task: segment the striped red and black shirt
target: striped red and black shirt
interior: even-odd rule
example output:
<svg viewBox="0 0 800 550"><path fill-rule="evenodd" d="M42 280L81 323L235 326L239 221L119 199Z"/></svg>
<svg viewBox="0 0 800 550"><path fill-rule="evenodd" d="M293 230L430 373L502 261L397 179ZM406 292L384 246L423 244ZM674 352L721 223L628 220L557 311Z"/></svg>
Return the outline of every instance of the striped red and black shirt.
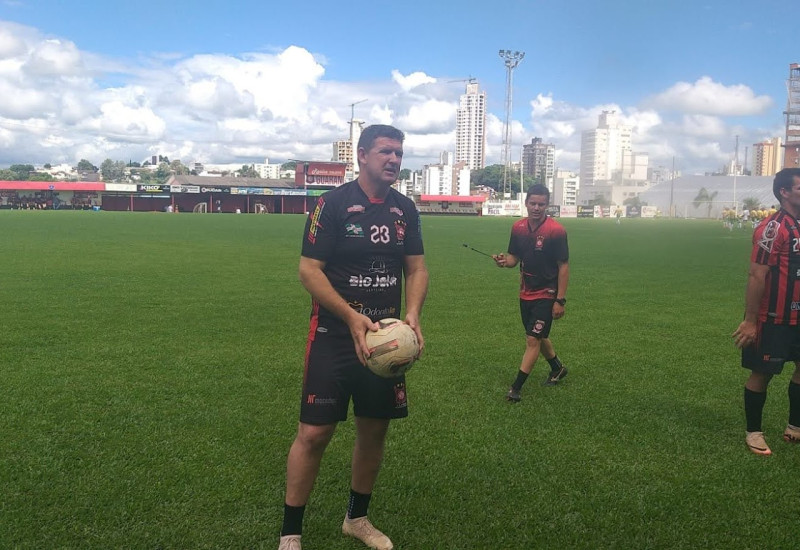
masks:
<svg viewBox="0 0 800 550"><path fill-rule="evenodd" d="M766 282L766 287L759 309L759 321L783 325L797 325L800 308L800 228L797 219L782 209L764 220L756 227L753 237L752 262L769 267Z"/></svg>

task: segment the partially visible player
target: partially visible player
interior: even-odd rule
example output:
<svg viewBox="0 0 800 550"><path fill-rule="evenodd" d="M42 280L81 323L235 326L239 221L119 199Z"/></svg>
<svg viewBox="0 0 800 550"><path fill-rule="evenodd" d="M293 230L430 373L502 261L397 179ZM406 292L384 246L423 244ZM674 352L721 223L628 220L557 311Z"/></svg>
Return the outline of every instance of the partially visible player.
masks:
<svg viewBox="0 0 800 550"><path fill-rule="evenodd" d="M525 203L528 217L513 224L507 253L492 255L497 266L511 268L520 265L520 312L526 335L526 346L516 378L507 393L506 399L511 402L519 402L521 398L520 392L541 352L549 364L551 371L544 385L557 385L567 374L567 370L560 361L549 338L553 320L564 316L569 275L567 234L563 226L546 213L550 196L548 187L537 183L528 190Z"/></svg>
<svg viewBox="0 0 800 550"><path fill-rule="evenodd" d="M367 510L383 457L384 444L390 420L408 416L405 377L380 378L364 365L370 350L365 342L366 331L379 329L377 321L386 317L400 317L402 286L405 280L405 321L416 333L421 350L424 346L420 317L428 286L428 274L424 259L419 214L413 202L390 187L399 176L403 152L404 133L391 126L373 125L363 130L358 143L357 154L360 171L358 178L322 195L306 223L299 269L300 280L313 299L298 430L288 456L284 514L279 550L301 550L302 524L306 505L319 470L323 454L334 433L337 423L346 419L351 399L355 418L356 438L352 457L350 494L342 529L344 534L357 538L372 549L391 550L393 546L389 538L373 526L367 517Z"/></svg>
<svg viewBox="0 0 800 550"><path fill-rule="evenodd" d="M800 199L800 168L782 169L774 178L773 192L782 207L760 223L754 231L749 274L746 290L744 319L733 333L734 342L742 351L742 366L752 371L744 388L744 406L746 421L746 445L751 452L761 455L770 455L772 451L766 442L762 429L762 415L767 395L767 388L773 376L782 372L785 361L794 361L795 369L788 387L789 419L783 437L787 442L800 443L800 331L798 315L800 311Z"/></svg>

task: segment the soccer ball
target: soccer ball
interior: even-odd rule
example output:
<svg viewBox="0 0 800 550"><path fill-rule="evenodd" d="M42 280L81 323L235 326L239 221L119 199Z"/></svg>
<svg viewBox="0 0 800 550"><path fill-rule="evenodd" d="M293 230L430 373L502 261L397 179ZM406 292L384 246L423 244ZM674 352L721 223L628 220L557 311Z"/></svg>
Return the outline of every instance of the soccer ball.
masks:
<svg viewBox="0 0 800 550"><path fill-rule="evenodd" d="M387 318L378 321L380 327L378 331L368 331L366 335L366 342L370 351L370 356L366 361L368 367L376 374L385 378L399 377L409 370L419 353L419 344L415 332L410 326L395 318Z"/></svg>

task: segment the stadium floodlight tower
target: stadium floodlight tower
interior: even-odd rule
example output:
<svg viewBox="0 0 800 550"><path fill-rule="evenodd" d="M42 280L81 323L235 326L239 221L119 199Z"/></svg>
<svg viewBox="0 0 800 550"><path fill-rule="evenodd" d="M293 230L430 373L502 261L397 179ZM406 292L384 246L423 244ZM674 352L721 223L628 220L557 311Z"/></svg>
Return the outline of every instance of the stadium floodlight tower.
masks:
<svg viewBox="0 0 800 550"><path fill-rule="evenodd" d="M524 52L499 49L499 56L503 59L507 71L506 86L505 114L502 155L504 167L503 178L503 192L505 197L507 193L508 173L510 160L511 130L510 120L512 107L512 91L513 71L525 56Z"/></svg>

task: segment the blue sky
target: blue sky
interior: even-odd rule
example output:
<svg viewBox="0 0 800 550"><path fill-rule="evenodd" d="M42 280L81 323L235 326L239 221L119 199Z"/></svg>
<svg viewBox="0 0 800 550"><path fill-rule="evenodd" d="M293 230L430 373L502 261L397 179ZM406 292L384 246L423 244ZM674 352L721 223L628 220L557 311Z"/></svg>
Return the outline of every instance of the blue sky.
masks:
<svg viewBox="0 0 800 550"><path fill-rule="evenodd" d="M155 152L187 162L227 163L278 162L291 158L329 159L332 140L346 138L351 102L368 99L356 107L356 116L370 123L393 123L408 133L406 167L415 168L437 160L440 151L454 149L455 109L464 83L448 81L474 77L488 94L488 163L500 162L506 74L497 49L521 50L527 54L514 73L513 159L522 145L536 135L556 144L558 166L577 169L581 131L594 127L601 110L614 109L634 128L633 149L649 153L651 165L669 165L673 156L685 174L717 170L733 156L735 136L740 135L740 161L753 143L783 134L788 64L800 61L789 4L775 1L589 1L499 0L492 2L300 2L205 1L72 2L49 0L0 0L0 95L13 99L0 106L0 165L21 162L42 163L142 159Z"/></svg>

